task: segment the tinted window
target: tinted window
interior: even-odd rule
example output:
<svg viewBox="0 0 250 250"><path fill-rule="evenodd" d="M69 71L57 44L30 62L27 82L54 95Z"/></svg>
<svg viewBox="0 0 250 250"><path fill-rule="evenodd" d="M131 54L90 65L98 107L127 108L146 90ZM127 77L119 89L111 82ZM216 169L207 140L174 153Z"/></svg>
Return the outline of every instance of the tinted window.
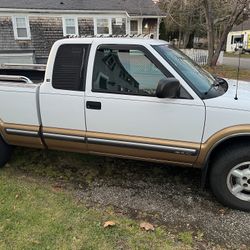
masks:
<svg viewBox="0 0 250 250"><path fill-rule="evenodd" d="M113 93L128 94L133 94L154 96L156 91L157 86L159 81L167 78L159 69L149 58L142 50L134 48L129 49L128 46L123 48L114 48L107 46L100 46L97 51L95 61L93 77L93 91L109 92Z"/></svg>
<svg viewBox="0 0 250 250"><path fill-rule="evenodd" d="M52 86L57 89L71 90L76 91L85 90L85 80L87 65L89 45L79 44L66 44L59 47L56 57L54 65L53 75L52 80Z"/></svg>

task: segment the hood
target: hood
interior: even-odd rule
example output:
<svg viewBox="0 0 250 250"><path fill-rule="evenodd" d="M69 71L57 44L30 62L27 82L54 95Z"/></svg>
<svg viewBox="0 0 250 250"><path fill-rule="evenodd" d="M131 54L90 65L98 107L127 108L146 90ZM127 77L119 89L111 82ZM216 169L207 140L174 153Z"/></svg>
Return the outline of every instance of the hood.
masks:
<svg viewBox="0 0 250 250"><path fill-rule="evenodd" d="M223 95L213 98L204 100L205 105L208 107L220 108L229 109L241 110L250 111L250 82L244 81L239 81L238 84L238 92L237 96L238 98L237 100L235 99L237 86L237 80L229 79L224 79L227 81L228 85L228 89Z"/></svg>

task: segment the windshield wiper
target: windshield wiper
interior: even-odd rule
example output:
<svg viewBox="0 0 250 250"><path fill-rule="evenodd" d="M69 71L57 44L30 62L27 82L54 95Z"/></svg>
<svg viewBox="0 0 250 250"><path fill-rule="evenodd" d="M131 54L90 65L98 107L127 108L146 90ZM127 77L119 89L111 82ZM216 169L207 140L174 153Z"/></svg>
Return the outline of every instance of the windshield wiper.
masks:
<svg viewBox="0 0 250 250"><path fill-rule="evenodd" d="M217 87L220 87L221 86L226 93L228 86L226 80L225 80L222 78L215 76L214 75L215 81L210 87L210 88L203 94L207 96L211 90L212 89L214 89L219 90L215 88Z"/></svg>
<svg viewBox="0 0 250 250"><path fill-rule="evenodd" d="M212 89L220 86L220 83L218 82L213 82L215 83L211 84L210 88L205 92L204 91L204 95L208 95L209 93Z"/></svg>

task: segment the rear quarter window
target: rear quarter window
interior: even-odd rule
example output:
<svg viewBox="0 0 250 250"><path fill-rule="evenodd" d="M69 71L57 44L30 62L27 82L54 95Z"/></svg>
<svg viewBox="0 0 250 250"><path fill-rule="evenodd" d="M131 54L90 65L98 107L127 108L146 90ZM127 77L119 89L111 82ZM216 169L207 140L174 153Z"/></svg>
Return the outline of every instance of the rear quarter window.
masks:
<svg viewBox="0 0 250 250"><path fill-rule="evenodd" d="M90 45L86 44L64 44L66 45L61 45L58 49L55 60L54 65L52 80L52 84L53 88L58 89L76 91L85 91L85 82L87 66L88 54Z"/></svg>

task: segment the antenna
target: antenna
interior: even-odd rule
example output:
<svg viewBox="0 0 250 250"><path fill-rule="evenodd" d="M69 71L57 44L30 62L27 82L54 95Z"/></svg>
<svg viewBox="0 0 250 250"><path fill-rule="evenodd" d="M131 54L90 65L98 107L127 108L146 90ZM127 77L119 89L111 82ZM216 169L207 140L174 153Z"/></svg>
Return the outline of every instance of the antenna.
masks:
<svg viewBox="0 0 250 250"><path fill-rule="evenodd" d="M238 64L237 73L236 87L236 91L234 99L237 100L238 100L238 96L239 80L240 69L241 63L241 51L239 50ZM241 30L243 35L242 46L242 51L244 48L244 16L245 8L243 11L243 17Z"/></svg>
<svg viewBox="0 0 250 250"><path fill-rule="evenodd" d="M238 63L237 74L237 76L236 80L237 78L236 83L236 91L234 99L237 100L238 100L238 95L239 81L240 68L241 60L241 52L239 52ZM243 40L244 42L244 37Z"/></svg>

